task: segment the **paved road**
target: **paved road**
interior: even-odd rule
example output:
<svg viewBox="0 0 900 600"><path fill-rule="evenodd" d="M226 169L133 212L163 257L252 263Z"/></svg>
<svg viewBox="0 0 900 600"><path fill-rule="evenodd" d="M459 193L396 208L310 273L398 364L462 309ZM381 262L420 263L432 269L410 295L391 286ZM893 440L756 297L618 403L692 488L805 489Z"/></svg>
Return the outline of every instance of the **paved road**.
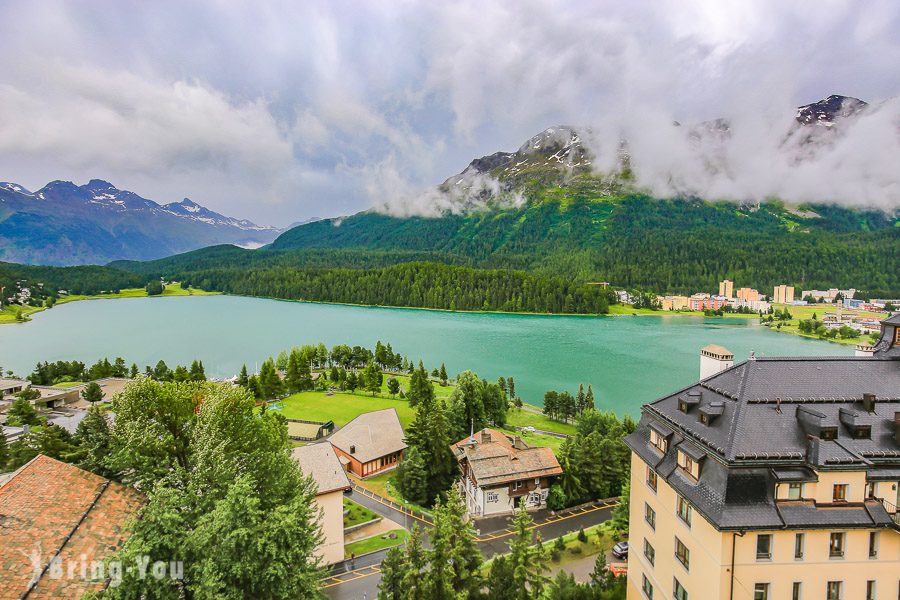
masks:
<svg viewBox="0 0 900 600"><path fill-rule="evenodd" d="M387 551L377 553L355 559L351 565L349 560L335 566L330 576L323 581L324 590L330 598L337 600L376 599L380 573L378 567ZM540 532L542 540L550 540L570 532L596 525L609 519L616 501L601 501L590 505L573 508L553 515L550 511L539 511L533 514L535 522L533 532ZM484 519L477 522L478 532L475 540L486 560L499 553L508 552L508 544L515 531L510 528L512 516ZM375 496L357 487L352 495L354 501L409 528L415 523L427 529L431 524L427 516L409 512L395 504Z"/></svg>

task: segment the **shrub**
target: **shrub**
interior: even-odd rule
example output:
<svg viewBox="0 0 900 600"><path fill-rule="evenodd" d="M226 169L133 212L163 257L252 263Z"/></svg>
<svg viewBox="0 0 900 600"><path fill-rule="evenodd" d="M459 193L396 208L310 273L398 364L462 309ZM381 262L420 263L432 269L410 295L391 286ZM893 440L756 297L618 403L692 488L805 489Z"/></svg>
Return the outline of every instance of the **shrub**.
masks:
<svg viewBox="0 0 900 600"><path fill-rule="evenodd" d="M583 528L581 530L580 528L577 538L578 540L583 543L587 543L588 539L586 534Z"/></svg>

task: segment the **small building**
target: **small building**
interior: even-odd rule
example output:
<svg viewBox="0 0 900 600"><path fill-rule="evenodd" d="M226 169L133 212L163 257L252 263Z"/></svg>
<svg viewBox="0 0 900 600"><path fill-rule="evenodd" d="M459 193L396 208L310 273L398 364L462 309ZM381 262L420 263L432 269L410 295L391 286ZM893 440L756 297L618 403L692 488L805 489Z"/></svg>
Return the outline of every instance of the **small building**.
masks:
<svg viewBox="0 0 900 600"><path fill-rule="evenodd" d="M34 385L30 388L40 393L41 396L30 401L35 407L50 409L74 403L79 401L81 392L85 387L82 385L66 388L58 388L50 386L38 386Z"/></svg>
<svg viewBox="0 0 900 600"><path fill-rule="evenodd" d="M126 527L145 500L137 490L43 455L39 455L14 473L0 477L0 563L0 595L4 598L76 598L105 589L108 577L90 579L93 570L102 566L130 535ZM56 565L49 569L52 560Z"/></svg>
<svg viewBox="0 0 900 600"><path fill-rule="evenodd" d="M0 398L13 395L18 393L31 386L29 381L25 380L4 378L0 378Z"/></svg>
<svg viewBox="0 0 900 600"><path fill-rule="evenodd" d="M757 301L761 299L759 291L753 288L744 287L738 290L736 296L739 299L751 302Z"/></svg>
<svg viewBox="0 0 900 600"><path fill-rule="evenodd" d="M406 445L403 440L405 435L395 408L390 408L361 414L332 435L330 440L339 458L348 471L359 477L366 477L395 468L402 460Z"/></svg>
<svg viewBox="0 0 900 600"><path fill-rule="evenodd" d="M552 450L544 447L530 447L517 436L511 437L499 431L486 428L450 446L460 469L459 489L464 497L469 514L475 518L499 514L510 514L517 508L521 498L525 500L526 509L533 510L545 507L551 484L563 471Z"/></svg>
<svg viewBox="0 0 900 600"><path fill-rule="evenodd" d="M315 501L320 513L320 522L324 537L323 545L316 552L326 564L333 564L342 561L344 556L343 493L351 488L350 482L331 444L326 442L297 447L292 450L291 456L298 464L303 473L312 477L318 488Z"/></svg>
<svg viewBox="0 0 900 600"><path fill-rule="evenodd" d="M689 299L687 296L677 295L666 295L660 299L661 309L665 311L676 311L689 308Z"/></svg>
<svg viewBox="0 0 900 600"><path fill-rule="evenodd" d="M688 307L692 310L717 310L727 305L728 299L723 296L712 296L706 293L695 293L689 298Z"/></svg>

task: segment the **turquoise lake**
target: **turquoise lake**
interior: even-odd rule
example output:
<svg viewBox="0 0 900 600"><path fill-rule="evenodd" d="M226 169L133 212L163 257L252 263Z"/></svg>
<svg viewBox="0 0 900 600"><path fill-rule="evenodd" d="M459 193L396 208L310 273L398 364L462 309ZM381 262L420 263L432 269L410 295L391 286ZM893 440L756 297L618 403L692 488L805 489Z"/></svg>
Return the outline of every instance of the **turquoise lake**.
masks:
<svg viewBox="0 0 900 600"><path fill-rule="evenodd" d="M576 391L579 383L592 384L598 407L636 416L641 405L698 379L700 348L710 343L722 345L734 352L736 361L745 360L753 350L757 356L852 355L853 348L770 331L752 319L661 316L571 317L464 313L303 303L229 296L200 296L79 301L36 314L30 323L0 326L0 367L26 376L38 361L77 360L89 363L103 357L121 357L142 367L164 359L170 367L200 358L210 376L231 377L246 363L251 370L268 356L298 344L323 342L329 346L340 343L373 347L379 339L416 361L422 359L429 368L445 363L451 375L470 368L486 379L514 376L519 394L527 402L540 405L547 389Z"/></svg>

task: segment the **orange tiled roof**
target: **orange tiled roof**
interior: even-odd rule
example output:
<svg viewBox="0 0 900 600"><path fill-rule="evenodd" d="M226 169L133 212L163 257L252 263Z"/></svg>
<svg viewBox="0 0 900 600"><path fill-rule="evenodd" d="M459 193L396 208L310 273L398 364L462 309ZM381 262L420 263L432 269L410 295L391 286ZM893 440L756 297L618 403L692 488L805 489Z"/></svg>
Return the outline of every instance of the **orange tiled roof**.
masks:
<svg viewBox="0 0 900 600"><path fill-rule="evenodd" d="M127 521L143 503L143 496L136 490L40 454L18 471L0 487L0 582L0 600L19 598L28 590L36 573L31 561L39 557L41 567L45 567L57 552L65 570L74 560L80 566L82 554L86 556L88 564L94 560L101 561L121 546L129 534L124 528ZM54 578L49 572L44 574L31 591L28 598L79 598L86 592L102 588L104 581L81 580L79 571L72 577Z"/></svg>

